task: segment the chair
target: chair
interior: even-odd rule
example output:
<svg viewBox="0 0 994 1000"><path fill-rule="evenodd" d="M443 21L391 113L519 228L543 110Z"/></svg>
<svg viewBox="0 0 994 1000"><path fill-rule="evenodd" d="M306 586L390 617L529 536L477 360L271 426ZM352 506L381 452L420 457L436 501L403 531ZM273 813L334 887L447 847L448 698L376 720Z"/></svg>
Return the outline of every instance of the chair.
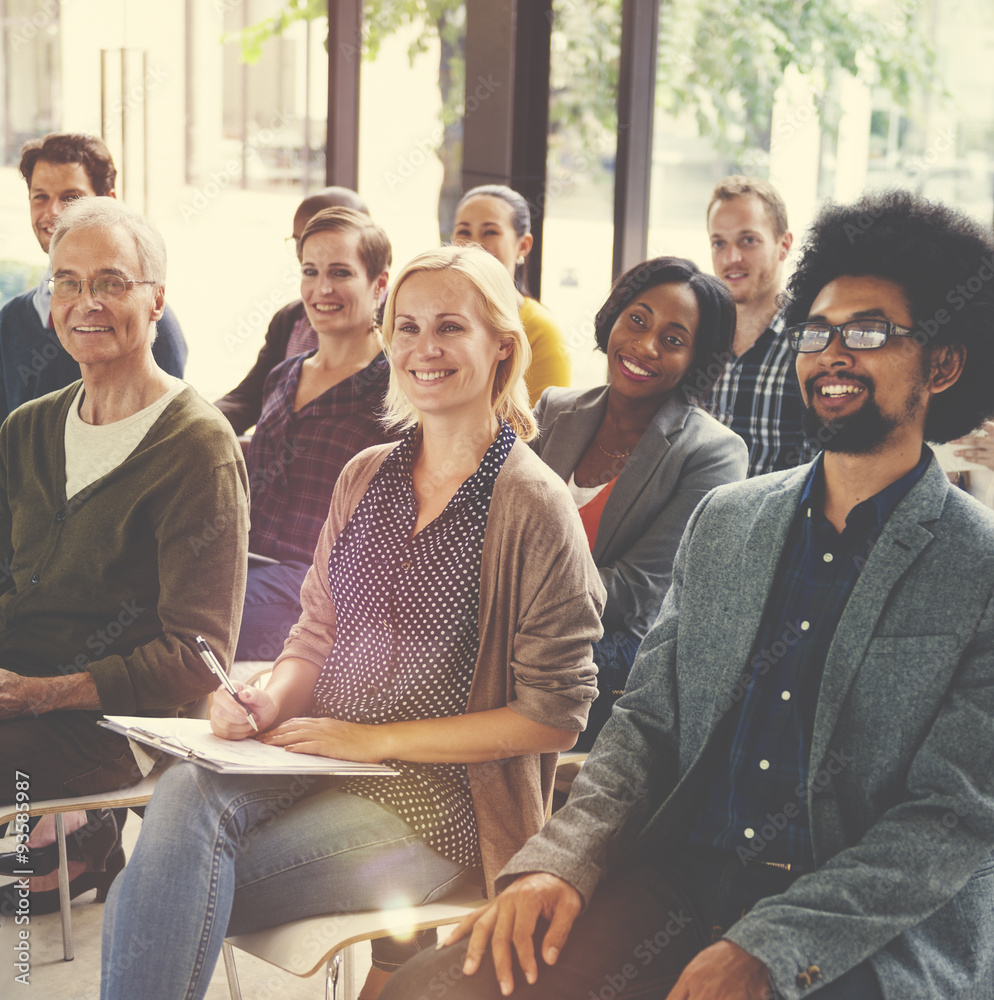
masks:
<svg viewBox="0 0 994 1000"><path fill-rule="evenodd" d="M87 810L139 807L148 803L161 772L156 770L134 785L120 790L97 793L89 796L69 797L32 802L27 810L15 805L0 807L0 824L12 822L17 814L22 814L26 811L29 816L55 815L56 834L59 852L59 891L64 957L64 961L72 961L74 957L71 920L66 838L64 823L64 813Z"/></svg>
<svg viewBox="0 0 994 1000"><path fill-rule="evenodd" d="M148 804L164 765L157 765L155 769L136 784L122 789L97 793L87 796L69 797L32 802L27 810L15 805L0 806L0 825L12 822L16 815L25 813L29 816L55 815L56 837L59 853L59 894L64 956L64 961L73 961L74 955L71 920L71 909L64 814L77 811L123 808L139 808ZM191 718L207 718L209 714L210 694L194 703L184 715Z"/></svg>
<svg viewBox="0 0 994 1000"><path fill-rule="evenodd" d="M345 914L330 914L295 920L270 929L228 937L223 946L223 955L231 1000L242 1000L235 963L234 948L243 951L302 978L311 976L324 964L326 968L325 1000L353 1000L356 995L355 978L351 946L375 938L408 933L455 923L484 903L479 886L467 885L439 901L413 907Z"/></svg>

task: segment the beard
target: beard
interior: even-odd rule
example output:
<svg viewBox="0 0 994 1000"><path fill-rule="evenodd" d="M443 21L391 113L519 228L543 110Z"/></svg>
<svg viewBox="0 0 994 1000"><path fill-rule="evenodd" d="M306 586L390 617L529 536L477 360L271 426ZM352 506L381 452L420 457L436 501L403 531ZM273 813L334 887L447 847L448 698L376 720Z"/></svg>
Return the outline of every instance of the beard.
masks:
<svg viewBox="0 0 994 1000"><path fill-rule="evenodd" d="M822 420L811 405L805 411L803 420L805 436L822 446L823 451L857 455L872 453L880 447L899 424L898 420L884 416L870 395L858 411L845 417Z"/></svg>
<svg viewBox="0 0 994 1000"><path fill-rule="evenodd" d="M803 420L805 435L826 451L854 455L871 454L883 446L892 432L906 422L916 419L921 406L918 392L925 384L924 371L917 381L909 388L901 416L887 416L882 413L875 399L875 386L873 380L865 376L849 376L850 380L861 384L866 390L864 404L856 411L846 416L822 420L810 404L806 408ZM809 399L814 400L816 391L815 376L804 385Z"/></svg>

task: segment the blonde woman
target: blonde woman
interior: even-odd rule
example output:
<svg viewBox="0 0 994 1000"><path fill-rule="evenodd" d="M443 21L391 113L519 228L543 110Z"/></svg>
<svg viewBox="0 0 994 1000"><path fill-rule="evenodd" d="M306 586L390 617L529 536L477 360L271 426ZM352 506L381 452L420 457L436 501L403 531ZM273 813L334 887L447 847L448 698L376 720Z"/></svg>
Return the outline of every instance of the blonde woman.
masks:
<svg viewBox="0 0 994 1000"><path fill-rule="evenodd" d="M530 360L509 274L481 249L449 247L419 255L402 271L387 301L383 331L392 370L387 402L391 421L406 429L400 442L365 450L342 471L302 594L303 609L265 690L242 689L267 742L295 751L394 764L396 777L323 780L304 789L299 779L234 778L183 765L169 769L152 799L133 860L113 891L105 918L104 998L203 997L225 934L260 929L306 915L421 903L449 891L457 880L477 871L490 892L498 870L542 823L558 752L573 746L596 688L590 644L598 638L604 593L567 488L524 443L536 433L521 375ZM212 721L218 735L237 740L254 734L243 709L225 694L215 697ZM168 945L122 961L136 927L157 926ZM375 969L362 996L376 996L390 965Z"/></svg>

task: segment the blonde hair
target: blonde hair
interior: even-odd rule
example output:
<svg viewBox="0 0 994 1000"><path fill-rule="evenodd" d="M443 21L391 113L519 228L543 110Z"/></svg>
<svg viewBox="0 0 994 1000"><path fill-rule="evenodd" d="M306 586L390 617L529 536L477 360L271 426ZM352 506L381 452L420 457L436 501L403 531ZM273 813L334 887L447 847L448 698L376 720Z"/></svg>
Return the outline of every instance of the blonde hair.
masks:
<svg viewBox="0 0 994 1000"><path fill-rule="evenodd" d="M536 436L537 428L529 403L524 374L531 361L531 350L518 313L516 292L510 275L500 262L478 246L447 246L421 253L411 260L400 273L388 296L384 313L383 336L388 357L392 346L396 316L396 301L399 290L411 275L420 273L450 271L463 276L471 284L479 302L483 319L496 340L502 344L511 343L509 356L498 362L491 396L491 412L499 418L507 421L520 439L527 442ZM390 382L384 404L385 420L389 425L407 429L420 423L421 415L399 387L395 371L391 365Z"/></svg>

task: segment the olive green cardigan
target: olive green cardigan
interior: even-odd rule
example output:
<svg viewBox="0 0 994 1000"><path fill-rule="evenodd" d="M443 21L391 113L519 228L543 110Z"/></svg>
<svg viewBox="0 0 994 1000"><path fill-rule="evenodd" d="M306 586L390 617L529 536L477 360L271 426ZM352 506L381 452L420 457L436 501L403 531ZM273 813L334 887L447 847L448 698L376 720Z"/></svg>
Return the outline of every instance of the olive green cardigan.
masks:
<svg viewBox="0 0 994 1000"><path fill-rule="evenodd" d="M0 427L0 665L23 675L44 676L89 671L96 684L103 713L168 715L217 687L194 647L191 636L203 634L225 666L229 666L235 649L245 587L248 521L247 478L238 443L225 419L189 386L170 402L128 459L72 498L65 497L64 428L79 382L17 408Z"/></svg>

